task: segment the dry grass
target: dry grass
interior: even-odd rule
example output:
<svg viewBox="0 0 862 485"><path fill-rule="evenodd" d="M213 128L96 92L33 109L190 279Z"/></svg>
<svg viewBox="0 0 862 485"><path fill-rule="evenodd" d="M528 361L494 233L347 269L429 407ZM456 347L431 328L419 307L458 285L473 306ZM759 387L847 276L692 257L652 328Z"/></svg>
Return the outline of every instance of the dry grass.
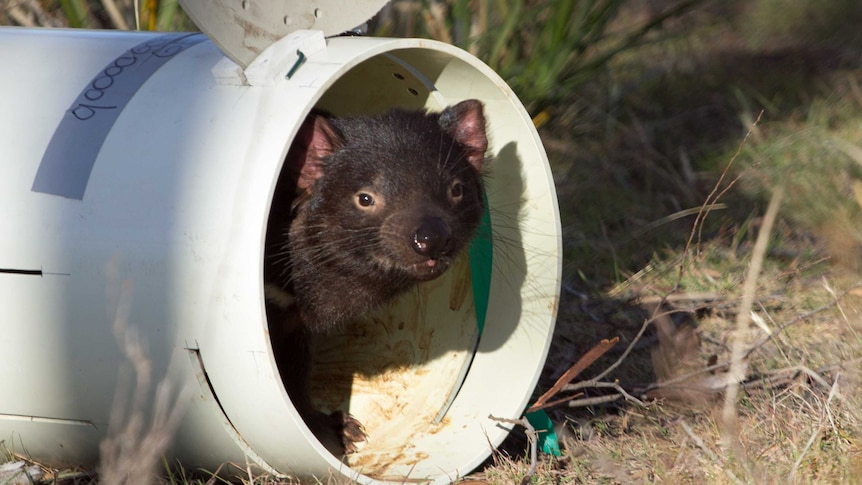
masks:
<svg viewBox="0 0 862 485"><path fill-rule="evenodd" d="M606 75L554 111L542 134L556 171L565 230L566 277L556 335L540 387L543 391L602 339L620 338L620 342L562 391L573 397L549 412L568 431L562 457L541 456L531 483L858 483L862 474L862 270L862 46L855 29L823 27L836 18L862 18L857 2L783 2L763 1L717 4L667 28L663 39L615 62ZM467 478L479 483L519 484L531 466L525 439L517 433L482 468ZM107 457L148 443L138 421L129 411L104 449ZM288 483L238 467L230 474L248 484ZM772 228L764 214L772 192L785 191ZM173 469L160 480L180 483L208 481ZM718 204L704 219L694 216L710 204ZM62 471L43 469L46 478L65 477ZM163 409L158 422L170 425L173 418ZM754 257L763 259L759 271L752 271ZM160 457L160 444L152 449L151 458ZM609 384L616 385L634 399L628 399ZM802 30L800 19L815 19ZM320 483L344 483L335 478Z"/></svg>
<svg viewBox="0 0 862 485"><path fill-rule="evenodd" d="M113 331L118 344L131 367L121 370L118 388L115 395L106 438L101 441L98 474L100 483L108 485L144 485L157 482L163 457L184 414L188 396L181 392L178 398L166 379L153 388L152 366L144 345L135 329L127 324L132 296L132 285L129 280L115 285L120 290L116 296L116 310L113 325ZM130 390L130 384L134 379L134 387Z"/></svg>
<svg viewBox="0 0 862 485"><path fill-rule="evenodd" d="M703 13L663 41L624 61L605 80L611 87L578 99L557 114L564 122L543 132L561 181L561 205L567 232L567 288L543 388L600 340L620 336L622 341L571 388L587 391L553 412L558 421L568 420L576 438L561 459L545 458L563 468L562 483L856 483L861 469L859 371L862 355L862 292L859 183L862 140L858 57L836 46L859 41L844 37L792 38L783 23L779 35L770 37L765 22L737 6ZM644 407L616 392L587 384L624 355L624 361L606 379L648 404ZM786 193L771 230L764 215L770 193ZM691 217L704 202L725 204L703 220ZM818 1L796 3L791 9L817 9ZM737 34L758 31L756 44ZM762 271L752 271L756 257L762 259ZM736 398L726 385L739 382ZM745 134L762 111L762 121ZM581 410L580 403L604 402ZM693 226L695 239L686 243Z"/></svg>

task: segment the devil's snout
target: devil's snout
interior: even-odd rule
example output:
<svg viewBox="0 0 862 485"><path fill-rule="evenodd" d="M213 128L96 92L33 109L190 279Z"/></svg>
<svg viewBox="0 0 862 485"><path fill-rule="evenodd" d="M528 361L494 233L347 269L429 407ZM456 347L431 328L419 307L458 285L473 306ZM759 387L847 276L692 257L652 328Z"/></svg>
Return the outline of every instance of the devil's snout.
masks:
<svg viewBox="0 0 862 485"><path fill-rule="evenodd" d="M415 252L421 255L432 259L436 259L451 252L453 243L452 236L449 226L439 217L424 217L414 234L413 239L413 248Z"/></svg>

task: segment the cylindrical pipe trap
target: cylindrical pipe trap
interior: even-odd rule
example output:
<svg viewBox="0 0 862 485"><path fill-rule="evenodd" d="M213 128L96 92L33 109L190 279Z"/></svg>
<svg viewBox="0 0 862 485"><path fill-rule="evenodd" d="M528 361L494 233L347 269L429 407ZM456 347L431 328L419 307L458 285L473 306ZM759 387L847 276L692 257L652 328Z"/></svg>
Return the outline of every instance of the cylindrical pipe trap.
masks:
<svg viewBox="0 0 862 485"><path fill-rule="evenodd" d="M168 34L1 28L0 33L0 91L8 94L0 118L0 215L4 228L0 243L0 356L0 437L7 447L50 465L94 464L107 428L124 358L114 334L118 293L131 294L126 320L144 344L154 377L194 390L169 453L186 467L214 470L223 462L250 463L272 473L300 476L347 476L361 483L449 482L481 464L512 428L488 417L518 418L528 403L548 350L558 303L561 253L559 216L547 158L527 112L502 79L474 57L450 45L427 40L342 37L324 39L321 32L298 31L276 42L243 70L203 34ZM489 221L464 258L439 279L424 283L384 310L316 342L312 392L318 407L347 410L365 425L369 440L343 461L327 452L300 418L285 391L270 341L263 293L267 222L285 156L302 122L313 108L339 115L375 114L394 107L437 110L472 97L484 103L491 146L486 189Z"/></svg>

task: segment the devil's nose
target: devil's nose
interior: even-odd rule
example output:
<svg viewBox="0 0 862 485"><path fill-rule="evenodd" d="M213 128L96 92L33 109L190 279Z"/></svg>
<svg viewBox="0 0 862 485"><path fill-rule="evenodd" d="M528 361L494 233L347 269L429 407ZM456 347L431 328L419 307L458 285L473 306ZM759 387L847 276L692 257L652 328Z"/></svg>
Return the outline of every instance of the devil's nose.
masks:
<svg viewBox="0 0 862 485"><path fill-rule="evenodd" d="M451 251L452 243L452 236L449 227L442 219L435 217L425 217L413 236L413 247L414 251L421 255L435 260Z"/></svg>

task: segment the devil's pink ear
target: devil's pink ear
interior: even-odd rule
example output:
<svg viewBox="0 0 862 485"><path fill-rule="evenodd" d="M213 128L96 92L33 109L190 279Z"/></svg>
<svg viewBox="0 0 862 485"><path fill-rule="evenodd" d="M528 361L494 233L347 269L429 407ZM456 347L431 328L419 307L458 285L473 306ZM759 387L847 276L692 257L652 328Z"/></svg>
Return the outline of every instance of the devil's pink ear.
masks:
<svg viewBox="0 0 862 485"><path fill-rule="evenodd" d="M312 113L304 121L297 134L289 151L286 162L292 171L298 174L297 183L297 191L307 191L312 187L317 179L323 175L324 167L324 159L335 151L341 144L341 137L325 115Z"/></svg>
<svg viewBox="0 0 862 485"><path fill-rule="evenodd" d="M482 103L475 99L468 99L446 109L440 114L439 123L444 132L465 148L467 161L480 172L485 160L485 153L488 148L488 141Z"/></svg>

